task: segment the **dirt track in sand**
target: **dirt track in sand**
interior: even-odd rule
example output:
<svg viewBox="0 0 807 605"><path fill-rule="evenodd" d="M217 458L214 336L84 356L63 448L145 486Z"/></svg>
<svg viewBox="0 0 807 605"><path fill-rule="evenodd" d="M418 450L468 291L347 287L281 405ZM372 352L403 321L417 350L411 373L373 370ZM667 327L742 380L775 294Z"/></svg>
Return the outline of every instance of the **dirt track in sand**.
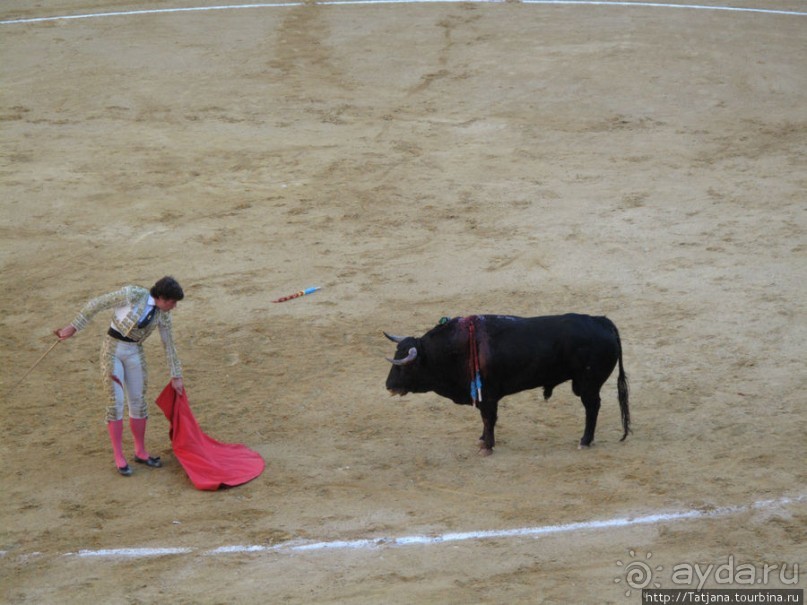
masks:
<svg viewBox="0 0 807 605"><path fill-rule="evenodd" d="M807 509L805 494L805 143L807 132L807 40L804 16L618 6L551 6L504 4L300 6L51 21L0 26L2 238L0 387L5 391L49 345L51 330L68 322L87 298L129 282L148 285L165 273L178 277L188 293L173 319L192 406L204 430L220 440L247 443L267 459L266 473L248 485L214 494L195 491L172 456L165 419L154 406L148 441L167 466L125 480L114 474L95 371L104 318L53 351L17 392L4 398L0 437L0 573L3 601L11 603L404 603L627 603L625 563L652 554L656 583L672 588L671 569L678 563L805 564ZM622 444L614 378L605 386L596 447L582 453L574 447L583 429L583 408L565 385L545 404L537 391L503 401L495 456L478 458L475 442L482 424L474 411L425 394L390 400L383 387L392 348L380 332L421 334L443 316L477 313L548 314L568 311L608 315L621 328L636 432ZM720 507L741 506L734 514L618 528L426 545L293 552L290 544L536 527ZM63 1L44 8L5 2L0 19L155 8L155 4ZM137 558L75 556L81 549L158 548L187 548L185 555ZM147 343L154 397L168 380L157 337ZM221 545L281 545L278 551L209 555ZM312 284L324 287L314 295L274 306L270 300ZM766 8L800 10L796 2L775 2ZM779 504L741 508L769 498Z"/></svg>

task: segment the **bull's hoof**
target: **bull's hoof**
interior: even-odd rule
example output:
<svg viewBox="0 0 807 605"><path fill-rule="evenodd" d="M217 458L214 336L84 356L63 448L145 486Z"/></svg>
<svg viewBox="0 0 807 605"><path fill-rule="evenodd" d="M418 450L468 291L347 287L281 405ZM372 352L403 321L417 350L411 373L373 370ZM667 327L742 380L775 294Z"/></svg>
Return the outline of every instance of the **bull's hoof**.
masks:
<svg viewBox="0 0 807 605"><path fill-rule="evenodd" d="M482 446L477 453L481 456L485 457L489 456L493 454L493 449Z"/></svg>
<svg viewBox="0 0 807 605"><path fill-rule="evenodd" d="M584 450L590 449L590 448L593 444L594 443L588 444L579 443L577 450Z"/></svg>

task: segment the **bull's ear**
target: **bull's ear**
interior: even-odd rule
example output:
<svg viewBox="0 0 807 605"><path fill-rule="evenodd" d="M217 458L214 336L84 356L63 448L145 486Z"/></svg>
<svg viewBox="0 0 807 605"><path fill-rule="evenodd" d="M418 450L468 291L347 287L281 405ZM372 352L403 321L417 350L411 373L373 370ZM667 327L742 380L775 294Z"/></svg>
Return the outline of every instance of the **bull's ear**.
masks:
<svg viewBox="0 0 807 605"><path fill-rule="evenodd" d="M391 335L384 331L383 333L387 339L391 340L392 342L399 343L405 339L405 337L399 336Z"/></svg>

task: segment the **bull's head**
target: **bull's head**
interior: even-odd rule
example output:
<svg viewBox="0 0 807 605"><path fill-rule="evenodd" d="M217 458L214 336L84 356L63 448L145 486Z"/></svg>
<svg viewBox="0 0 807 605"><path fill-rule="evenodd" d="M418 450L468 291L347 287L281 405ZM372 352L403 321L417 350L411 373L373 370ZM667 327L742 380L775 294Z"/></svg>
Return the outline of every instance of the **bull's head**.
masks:
<svg viewBox="0 0 807 605"><path fill-rule="evenodd" d="M418 357L417 340L412 337L396 336L383 332L387 338L398 345L394 358L386 358L392 365L386 383L387 390L393 395L405 395L412 391L420 391L416 386L419 382L418 373L415 362Z"/></svg>
<svg viewBox="0 0 807 605"><path fill-rule="evenodd" d="M433 392L459 403L468 403L468 383L465 377L467 363L457 361L458 357L452 352L456 350L456 338L450 324L446 326L442 324L419 337L408 336L404 337L383 333L386 337L397 345L396 352L392 359L386 358L391 364L385 387L391 394L404 396L410 393L420 393Z"/></svg>

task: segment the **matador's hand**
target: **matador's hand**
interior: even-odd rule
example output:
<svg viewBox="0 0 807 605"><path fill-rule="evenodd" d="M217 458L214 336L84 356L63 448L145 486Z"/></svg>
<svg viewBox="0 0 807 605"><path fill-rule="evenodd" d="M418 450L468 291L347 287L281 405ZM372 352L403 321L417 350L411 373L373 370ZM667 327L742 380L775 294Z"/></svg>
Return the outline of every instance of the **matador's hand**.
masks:
<svg viewBox="0 0 807 605"><path fill-rule="evenodd" d="M182 378L172 378L171 382L172 386L177 393L178 394L182 394L184 391L184 383Z"/></svg>
<svg viewBox="0 0 807 605"><path fill-rule="evenodd" d="M60 340L65 340L73 336L77 331L75 327L71 325L69 325L63 328L55 330L54 333Z"/></svg>

